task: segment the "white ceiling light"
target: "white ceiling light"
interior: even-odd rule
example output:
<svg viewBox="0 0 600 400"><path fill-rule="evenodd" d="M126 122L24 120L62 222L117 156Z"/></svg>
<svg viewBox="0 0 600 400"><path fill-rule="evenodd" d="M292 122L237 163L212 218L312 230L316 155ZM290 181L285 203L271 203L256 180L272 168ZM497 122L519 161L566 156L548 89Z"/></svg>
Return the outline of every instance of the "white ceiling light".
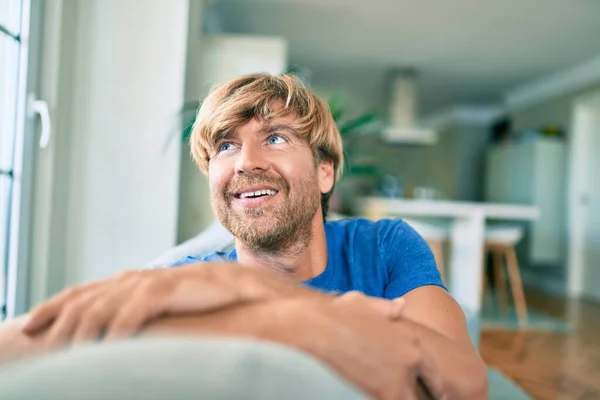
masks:
<svg viewBox="0 0 600 400"><path fill-rule="evenodd" d="M416 71L413 69L406 68L392 70L389 91L388 125L384 128L382 135L383 139L392 143L422 145L428 145L436 143L437 139L437 133L433 130L419 127L417 118L418 114L418 100L416 84Z"/></svg>

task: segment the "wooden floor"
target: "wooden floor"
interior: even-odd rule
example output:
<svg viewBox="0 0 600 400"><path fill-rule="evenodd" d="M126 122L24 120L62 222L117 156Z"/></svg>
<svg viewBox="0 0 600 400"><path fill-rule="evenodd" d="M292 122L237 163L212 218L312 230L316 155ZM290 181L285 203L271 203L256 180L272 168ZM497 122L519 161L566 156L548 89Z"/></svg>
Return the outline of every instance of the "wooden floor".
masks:
<svg viewBox="0 0 600 400"><path fill-rule="evenodd" d="M521 331L483 330L481 342L481 354L486 362L500 371L520 386L535 399L600 399L600 305L571 300L552 298L538 292L527 291L526 295L530 308L570 322L574 328L573 332Z"/></svg>

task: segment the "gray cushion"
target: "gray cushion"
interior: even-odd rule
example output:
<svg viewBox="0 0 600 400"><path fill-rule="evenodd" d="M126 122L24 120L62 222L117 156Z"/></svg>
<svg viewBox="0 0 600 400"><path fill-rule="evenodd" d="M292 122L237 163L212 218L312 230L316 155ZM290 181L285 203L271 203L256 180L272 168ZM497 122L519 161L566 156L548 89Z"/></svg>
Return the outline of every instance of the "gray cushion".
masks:
<svg viewBox="0 0 600 400"><path fill-rule="evenodd" d="M198 256L215 251L226 251L233 248L234 239L231 233L225 229L219 221L215 220L211 225L194 237L180 244L161 255L146 265L145 268L158 268L170 265L188 256Z"/></svg>
<svg viewBox="0 0 600 400"><path fill-rule="evenodd" d="M361 393L326 366L313 358L295 350L274 344L240 339L215 339L206 337L202 339L170 338L158 338L138 339L110 343L83 345L70 350L19 363L10 364L8 368L0 371L0 399L22 400L37 399L60 399L64 400L87 399L171 399L176 400L199 399L344 399L352 400L366 398Z"/></svg>

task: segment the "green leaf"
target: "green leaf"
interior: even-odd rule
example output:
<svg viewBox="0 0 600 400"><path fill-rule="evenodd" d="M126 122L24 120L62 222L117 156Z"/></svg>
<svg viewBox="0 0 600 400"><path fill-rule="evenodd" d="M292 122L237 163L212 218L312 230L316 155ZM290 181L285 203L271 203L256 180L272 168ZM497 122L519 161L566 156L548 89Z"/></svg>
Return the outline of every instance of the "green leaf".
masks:
<svg viewBox="0 0 600 400"><path fill-rule="evenodd" d="M362 127L374 122L378 120L378 117L374 114L366 114L359 117L350 120L345 122L339 126L340 133L342 136L351 133L355 130Z"/></svg>
<svg viewBox="0 0 600 400"><path fill-rule="evenodd" d="M181 140L185 142L185 141L189 140L191 133L192 127L195 121L197 111L202 103L202 101L196 100L190 100L183 103L178 113L179 117L182 122L188 121L183 127L183 129L181 132Z"/></svg>
<svg viewBox="0 0 600 400"><path fill-rule="evenodd" d="M189 140L195 120L195 114L188 120L188 124L186 124L183 130L182 135L182 139L184 142Z"/></svg>
<svg viewBox="0 0 600 400"><path fill-rule="evenodd" d="M339 124L344 114L344 110L345 106L342 92L339 90L334 92L327 102L331 113L335 122Z"/></svg>

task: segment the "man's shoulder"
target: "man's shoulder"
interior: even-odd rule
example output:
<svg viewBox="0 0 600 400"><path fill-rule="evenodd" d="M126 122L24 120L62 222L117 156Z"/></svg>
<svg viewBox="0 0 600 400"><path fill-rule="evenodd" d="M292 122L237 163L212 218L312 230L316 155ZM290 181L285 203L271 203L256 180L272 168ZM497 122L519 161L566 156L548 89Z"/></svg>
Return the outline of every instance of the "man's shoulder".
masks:
<svg viewBox="0 0 600 400"><path fill-rule="evenodd" d="M418 233L407 223L403 220L398 218L388 218L375 221L363 218L352 218L343 220L327 222L326 230L326 234L328 238L328 244L342 248L355 254L360 253L386 253L391 249L401 250L409 248L420 249L427 247Z"/></svg>
<svg viewBox="0 0 600 400"><path fill-rule="evenodd" d="M406 231L410 232L413 229L401 219L397 218L387 218L374 221L364 218L359 217L355 218L350 218L327 222L326 227L327 233L335 236L344 235L354 235L358 234L365 239L369 237L375 237L383 241L388 240Z"/></svg>

